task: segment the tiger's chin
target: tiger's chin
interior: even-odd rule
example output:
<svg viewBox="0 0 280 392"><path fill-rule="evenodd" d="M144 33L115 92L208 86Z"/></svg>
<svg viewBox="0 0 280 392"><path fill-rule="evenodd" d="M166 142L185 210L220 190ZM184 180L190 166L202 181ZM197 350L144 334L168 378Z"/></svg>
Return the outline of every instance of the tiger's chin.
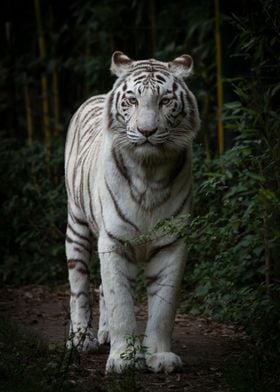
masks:
<svg viewBox="0 0 280 392"><path fill-rule="evenodd" d="M182 148L182 144L181 146L170 145L166 143L160 143L154 144L150 142L147 142L139 144L134 142L129 144L126 149L131 158L141 164L146 165L146 164L150 165L154 165L159 164L163 161L167 159L171 159L175 157L181 153L186 148Z"/></svg>

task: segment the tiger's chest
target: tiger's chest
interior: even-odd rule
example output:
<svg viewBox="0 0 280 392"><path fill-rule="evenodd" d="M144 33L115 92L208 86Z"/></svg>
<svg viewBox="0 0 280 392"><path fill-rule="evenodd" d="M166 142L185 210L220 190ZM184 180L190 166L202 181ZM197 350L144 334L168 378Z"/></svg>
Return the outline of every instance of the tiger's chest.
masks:
<svg viewBox="0 0 280 392"><path fill-rule="evenodd" d="M137 240L146 237L148 239L156 224L160 221L171 218L177 215L178 209L181 209L180 213L184 213L189 204L184 205L184 201L190 190L190 180L186 181L188 172L183 171L175 181L171 181L169 177L167 179L159 173L151 178L142 179L138 174L123 176L116 165L112 161L104 175L100 177L100 181L97 181L94 194L94 208L97 218L99 232L103 231L113 238L121 240Z"/></svg>
<svg viewBox="0 0 280 392"><path fill-rule="evenodd" d="M156 224L160 221L174 217L180 214L188 212L191 198L191 174L190 151L184 158L177 159L171 164L167 160L157 167L150 166L144 168L102 141L97 150L93 144L93 150L89 152L88 157L81 166L80 175L76 177L79 183L77 197L82 201L87 219L97 239L102 235L106 235L112 242L117 241L122 242L129 241L136 242L150 240L150 234ZM143 249L136 245L137 252ZM161 232L152 235L161 236ZM167 237L163 240L169 241Z"/></svg>

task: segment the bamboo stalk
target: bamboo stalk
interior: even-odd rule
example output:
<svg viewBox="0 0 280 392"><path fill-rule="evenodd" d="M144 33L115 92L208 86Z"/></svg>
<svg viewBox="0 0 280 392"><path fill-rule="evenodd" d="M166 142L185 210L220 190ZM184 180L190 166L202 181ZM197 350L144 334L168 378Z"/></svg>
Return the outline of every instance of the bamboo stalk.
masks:
<svg viewBox="0 0 280 392"><path fill-rule="evenodd" d="M52 88L53 102L53 106L54 126L54 130L55 134L58 134L60 121L60 102L59 97L58 78L58 73L56 68L55 68L52 73Z"/></svg>
<svg viewBox="0 0 280 392"><path fill-rule="evenodd" d="M26 123L28 138L28 145L32 147L33 141L34 128L33 123L33 114L32 112L31 101L28 86L27 82L26 84L25 82L24 89L25 111L26 113Z"/></svg>
<svg viewBox="0 0 280 392"><path fill-rule="evenodd" d="M208 124L209 122L209 98L208 94L205 94L203 105L202 115L204 120L205 124ZM206 131L204 130L203 134L204 144L204 149L207 160L210 160L211 158L211 154L209 141L209 137Z"/></svg>
<svg viewBox="0 0 280 392"><path fill-rule="evenodd" d="M42 103L43 121L43 130L45 138L45 144L47 148L48 150L50 146L51 137L50 134L50 120L49 113L48 92L48 86L47 79L46 75L42 75L41 78L42 99Z"/></svg>
<svg viewBox="0 0 280 392"><path fill-rule="evenodd" d="M53 105L53 114L54 130L54 134L58 136L59 128L60 113L59 108L60 108L59 101L58 79L58 76L56 68L54 68L52 74L52 85ZM58 171L56 166L54 169L53 176L54 184L58 184Z"/></svg>
<svg viewBox="0 0 280 392"><path fill-rule="evenodd" d="M222 120L222 113L224 100L223 93L222 69L222 49L220 27L220 5L219 0L215 0L215 32L216 54L216 70L217 92L217 120L218 142L218 146L219 154L223 154L224 150L224 128Z"/></svg>
<svg viewBox="0 0 280 392"><path fill-rule="evenodd" d="M151 56L153 57L155 53L156 47L156 17L155 4L155 0L150 0L149 3L149 9L150 27L150 46Z"/></svg>
<svg viewBox="0 0 280 392"><path fill-rule="evenodd" d="M268 232L267 212L265 206L265 209L263 215L263 221L264 239L265 259L265 281L267 289L269 292L269 287L271 283L271 277L272 265L269 247L268 244L269 239Z"/></svg>
<svg viewBox="0 0 280 392"><path fill-rule="evenodd" d="M59 90L58 71L57 62L55 62L52 71L52 112L53 118L54 134L57 135L59 131L60 123L60 101ZM51 3L50 6L49 10L50 20L50 27L53 32L54 29L54 24L53 9ZM52 40L51 49L52 58L56 60L56 51L55 40Z"/></svg>
<svg viewBox="0 0 280 392"><path fill-rule="evenodd" d="M45 71L41 76L42 108L42 115L43 131L45 139L45 146L49 151L51 138L50 131L50 118L49 113L48 90L48 83ZM40 0L34 0L35 15L36 19L37 28L38 42L40 59L44 64L46 57L46 48L42 25L41 16Z"/></svg>
<svg viewBox="0 0 280 392"><path fill-rule="evenodd" d="M89 32L87 30L86 34L85 53L86 61L87 69L86 67L85 78L86 76L85 85L85 91L87 97L88 95L89 97L90 93L91 86L89 73L88 62L89 62L91 57L90 38Z"/></svg>
<svg viewBox="0 0 280 392"><path fill-rule="evenodd" d="M267 205L265 201L262 209L263 231L263 236L264 254L265 276L265 282L268 293L270 289L271 279L271 275L273 267L271 258L271 254L269 246L269 229L268 216ZM259 172L262 177L265 178L265 173L263 167L261 163L258 164L259 168Z"/></svg>

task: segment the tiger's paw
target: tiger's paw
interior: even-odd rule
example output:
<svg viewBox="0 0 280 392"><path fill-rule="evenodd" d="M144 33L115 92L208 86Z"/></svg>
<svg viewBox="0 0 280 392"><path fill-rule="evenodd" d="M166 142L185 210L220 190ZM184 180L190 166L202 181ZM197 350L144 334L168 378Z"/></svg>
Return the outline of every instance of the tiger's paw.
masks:
<svg viewBox="0 0 280 392"><path fill-rule="evenodd" d="M110 342L110 338L109 331L106 329L102 330L99 330L98 333L98 343L101 345L105 344L109 344Z"/></svg>
<svg viewBox="0 0 280 392"><path fill-rule="evenodd" d="M106 373L121 373L126 369L130 367L130 364L127 360L120 358L120 355L110 355L107 361L106 366Z"/></svg>
<svg viewBox="0 0 280 392"><path fill-rule="evenodd" d="M110 354L106 364L106 373L121 373L127 369L139 369L137 370L143 369L147 366L145 364L145 360L144 356L140 356L140 355L135 359L133 359L121 358L120 354Z"/></svg>
<svg viewBox="0 0 280 392"><path fill-rule="evenodd" d="M146 362L148 369L155 373L161 372L166 373L170 373L181 368L182 366L182 362L179 356L171 352L159 352L161 353L148 354L146 357Z"/></svg>
<svg viewBox="0 0 280 392"><path fill-rule="evenodd" d="M88 328L84 329L79 329L79 330L75 332L71 332L68 339L66 343L66 347L69 349L73 349L74 348L81 352L85 352L98 351L99 347L99 343L92 330Z"/></svg>

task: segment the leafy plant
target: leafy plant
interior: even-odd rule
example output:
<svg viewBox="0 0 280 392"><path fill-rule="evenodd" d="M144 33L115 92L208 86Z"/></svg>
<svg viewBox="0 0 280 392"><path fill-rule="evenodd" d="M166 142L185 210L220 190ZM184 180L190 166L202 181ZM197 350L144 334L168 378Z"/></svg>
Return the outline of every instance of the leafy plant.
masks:
<svg viewBox="0 0 280 392"><path fill-rule="evenodd" d="M126 340L127 346L125 352L124 352L120 354L120 358L125 360L126 361L127 361L131 368L135 371L135 369L139 368L143 368L145 365L145 354L147 354L147 348L141 344L141 342L142 336L141 336L133 334L131 335L126 336Z"/></svg>
<svg viewBox="0 0 280 392"><path fill-rule="evenodd" d="M0 273L4 281L25 282L31 279L38 282L43 282L48 280L65 278L66 269L64 263L64 236L66 221L66 199L63 172L63 148L61 142L53 145L51 158L48 151L39 143L35 143L31 146L20 147L14 140L4 139L1 145L1 172L6 174L2 177L1 197L4 201L1 206L3 219L3 224L0 231L3 262L0 268Z"/></svg>
<svg viewBox="0 0 280 392"><path fill-rule="evenodd" d="M147 353L147 347L143 346L141 342L142 336L133 334L126 336L126 344L127 342L126 350L120 354L120 358L125 360L127 362L127 366L124 370L123 378L126 380L126 384L129 388L130 391L138 391L138 382L137 371L145 368L145 356Z"/></svg>

